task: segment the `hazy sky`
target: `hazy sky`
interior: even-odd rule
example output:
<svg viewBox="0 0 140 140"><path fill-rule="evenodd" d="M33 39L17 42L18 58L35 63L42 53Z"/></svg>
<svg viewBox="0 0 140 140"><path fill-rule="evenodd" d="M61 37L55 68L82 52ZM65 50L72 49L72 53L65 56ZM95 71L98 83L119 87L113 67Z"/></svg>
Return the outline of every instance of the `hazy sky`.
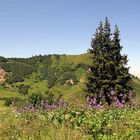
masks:
<svg viewBox="0 0 140 140"><path fill-rule="evenodd" d="M116 23L120 27L121 33L121 39L123 47L123 53L128 54L129 62L129 66L131 66L131 72L136 73L140 75L140 10L140 0L0 0L0 55L7 57L28 57L37 54L52 54L56 53L61 54L76 54L85 53L90 46L91 37L94 32L100 21L104 21L106 15L110 19L112 30Z"/></svg>

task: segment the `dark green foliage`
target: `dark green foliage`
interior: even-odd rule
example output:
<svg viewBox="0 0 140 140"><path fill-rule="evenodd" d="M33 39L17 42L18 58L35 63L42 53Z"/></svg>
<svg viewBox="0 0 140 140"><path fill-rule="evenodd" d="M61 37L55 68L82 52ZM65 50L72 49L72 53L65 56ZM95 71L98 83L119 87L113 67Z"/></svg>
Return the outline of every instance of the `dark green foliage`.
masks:
<svg viewBox="0 0 140 140"><path fill-rule="evenodd" d="M119 31L117 26L116 25L115 30L112 39L112 32L111 34L110 24L107 18L106 19L104 27L101 21L99 26L96 30L96 32L93 39L92 38L90 53L92 54L92 58L93 64L90 69L90 73L88 75L87 89L88 95L93 97L96 98L98 104L103 101L107 101L108 105L112 104L113 100L110 98L111 94L111 90L115 92L115 94L121 103L122 100L128 100L129 91L131 90L131 86L129 83L131 77L129 73L129 68L125 67L127 63L127 56L125 55L121 55L121 51L122 47L120 44ZM120 94L123 94L123 97L120 98Z"/></svg>
<svg viewBox="0 0 140 140"><path fill-rule="evenodd" d="M8 79L7 77L7 82L11 84L12 83L19 82L23 81L25 77L31 74L32 74L33 71L35 71L33 67L29 65L16 62L10 62L8 63L2 63L0 64L1 66L5 71L10 73Z"/></svg>
<svg viewBox="0 0 140 140"><path fill-rule="evenodd" d="M67 72L66 72L59 78L57 82L61 84L61 85L65 84L67 80L73 80L74 84L78 83L77 82L77 78L74 72L70 71L69 71Z"/></svg>
<svg viewBox="0 0 140 140"><path fill-rule="evenodd" d="M4 101L5 101L4 105L6 106L15 105L19 102L20 102L22 101L18 98L5 98Z"/></svg>
<svg viewBox="0 0 140 140"><path fill-rule="evenodd" d="M13 100L10 98L6 98L5 101L4 105L6 106L10 106L11 105Z"/></svg>
<svg viewBox="0 0 140 140"><path fill-rule="evenodd" d="M24 85L22 84L16 87L18 87L18 92L23 95L27 95L28 93L28 91L30 87L29 85Z"/></svg>
<svg viewBox="0 0 140 140"><path fill-rule="evenodd" d="M4 62L0 62L0 66L7 72L11 72L11 64L9 63L4 63L6 62L2 63Z"/></svg>
<svg viewBox="0 0 140 140"><path fill-rule="evenodd" d="M10 75L6 80L7 83L10 84L18 82L20 82L24 81L24 76L23 78L20 74L19 76L19 73L14 73Z"/></svg>
<svg viewBox="0 0 140 140"><path fill-rule="evenodd" d="M56 54L54 54L54 56L53 54L51 58L52 62L52 65L59 65L60 61L60 56Z"/></svg>
<svg viewBox="0 0 140 140"><path fill-rule="evenodd" d="M0 57L0 62L7 62L9 61L5 58L1 56Z"/></svg>
<svg viewBox="0 0 140 140"><path fill-rule="evenodd" d="M70 64L63 63L59 64L60 56L56 55L53 55L52 57L52 61L51 65L46 65L46 64L41 66L39 69L40 77L41 80L47 80L48 82L48 87L50 88L54 86L56 84L60 82L61 85L62 83L62 85L66 82L65 79L64 77L63 79L63 75L65 72L69 72L73 73L73 74L71 74L71 78L70 76L66 79L68 80L69 78L72 79L74 77L75 83L77 80L75 80L76 79L75 76L72 76L74 75L74 70L76 70L74 66L73 68L72 65L70 68Z"/></svg>
<svg viewBox="0 0 140 140"><path fill-rule="evenodd" d="M51 77L53 76L56 77L56 75L58 75L58 73L60 70L58 66L48 66L44 65L39 69L40 77L42 77L42 79L50 79L48 77L52 76Z"/></svg>
<svg viewBox="0 0 140 140"><path fill-rule="evenodd" d="M28 98L28 102L32 104L33 106L37 106L40 105L41 101L43 98L42 94L40 93L32 93Z"/></svg>
<svg viewBox="0 0 140 140"><path fill-rule="evenodd" d="M8 74L6 81L9 84L13 84L17 82L22 82L26 79L24 78L29 78L31 79L33 73L35 73L37 74L37 78L32 82L38 82L44 80L46 80L48 84L48 88L51 88L60 82L61 86L62 85L66 83L66 80L68 80L72 79L76 85L77 81L77 78L79 81L79 76L81 75L79 69L81 69L83 70L83 74L88 68L90 66L82 63L77 64L79 63L68 62L66 55L64 59L64 55L59 55L55 54L53 55L46 55L42 56L42 55L30 57L31 58L10 58L6 59L9 61L5 62L0 62L0 65ZM76 57L74 56L70 56L71 58ZM69 76L68 77L68 78L65 77ZM65 74L66 72L66 76Z"/></svg>
<svg viewBox="0 0 140 140"><path fill-rule="evenodd" d="M47 76L48 86L50 88L54 86L57 79L57 77L55 75L51 74Z"/></svg>
<svg viewBox="0 0 140 140"><path fill-rule="evenodd" d="M52 105L54 103L55 99L55 95L54 94L50 92L51 93L48 93L46 98L48 102L49 105Z"/></svg>
<svg viewBox="0 0 140 140"><path fill-rule="evenodd" d="M83 70L88 70L89 66L89 65L82 63L76 65L76 69L81 68L85 69Z"/></svg>
<svg viewBox="0 0 140 140"><path fill-rule="evenodd" d="M114 37L112 43L113 41L112 46L112 57L114 62L114 66L115 68L112 74L113 80L115 80L114 89L119 92L126 93L126 92L128 93L131 89L132 91L132 87L129 82L131 78L131 75L129 73L129 68L125 67L126 64L127 66L128 59L127 61L127 56L125 55L121 55L120 51L122 50L122 46L120 45L119 30L117 26L115 28ZM117 88L117 87L121 87L122 88Z"/></svg>

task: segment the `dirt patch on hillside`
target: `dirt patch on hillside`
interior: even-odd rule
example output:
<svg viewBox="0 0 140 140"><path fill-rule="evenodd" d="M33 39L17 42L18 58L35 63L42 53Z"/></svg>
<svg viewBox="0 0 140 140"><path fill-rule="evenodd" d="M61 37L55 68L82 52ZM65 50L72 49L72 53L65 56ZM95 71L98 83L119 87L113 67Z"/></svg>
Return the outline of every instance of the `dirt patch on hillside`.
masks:
<svg viewBox="0 0 140 140"><path fill-rule="evenodd" d="M4 70L0 67L0 84L3 84L4 83L6 79L6 74L8 74L4 71L6 70Z"/></svg>

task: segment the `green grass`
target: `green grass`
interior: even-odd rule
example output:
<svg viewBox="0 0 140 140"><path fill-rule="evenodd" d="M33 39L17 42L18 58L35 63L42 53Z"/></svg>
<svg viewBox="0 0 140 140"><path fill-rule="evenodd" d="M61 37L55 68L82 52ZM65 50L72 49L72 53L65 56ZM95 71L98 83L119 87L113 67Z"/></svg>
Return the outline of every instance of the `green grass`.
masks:
<svg viewBox="0 0 140 140"><path fill-rule="evenodd" d="M47 114L43 114L40 112L32 113L28 113L20 114L15 112L5 111L0 114L0 139L12 139L10 140L18 139L22 139L27 140L29 139L36 140L76 140L80 139L81 140L85 140L89 138L88 136L84 135L78 130L73 130L63 125L61 125L57 127L52 124L48 119L48 118Z"/></svg>
<svg viewBox="0 0 140 140"><path fill-rule="evenodd" d="M79 81L82 76L86 71L84 69L80 68L78 68L75 72L77 78Z"/></svg>
<svg viewBox="0 0 140 140"><path fill-rule="evenodd" d="M1 100L0 101L0 112L3 112L9 109L9 107L7 107L4 105L5 101Z"/></svg>
<svg viewBox="0 0 140 140"><path fill-rule="evenodd" d="M22 84L25 85L30 85L31 88L29 90L29 94L35 92L45 93L48 89L48 84L46 80L41 80L41 82L38 78L38 74L37 73L33 73L30 77L26 78L25 79L23 82L18 82L14 84L15 87Z"/></svg>
<svg viewBox="0 0 140 140"><path fill-rule="evenodd" d="M6 106L5 105L5 99L11 98L15 98L24 99L25 97L16 92L13 88L7 89L1 88L0 91L0 112L2 112L8 110L9 110L10 107Z"/></svg>
<svg viewBox="0 0 140 140"><path fill-rule="evenodd" d="M90 55L91 54L85 53L87 54L73 55L61 55L61 57L60 58L62 59L60 59L61 63L70 63L77 64L82 63L87 64L91 64Z"/></svg>
<svg viewBox="0 0 140 140"><path fill-rule="evenodd" d="M80 80L79 78L80 82L76 85L71 86L63 85L63 86L56 84L52 89L48 89L47 85L47 81L45 81L35 82L35 78L34 80L33 78L27 79L23 82L16 83L16 85L24 84L26 85L30 85L31 87L29 91L29 94L35 92L45 93L48 90L52 91L53 94L57 97L61 95L62 95L62 99L69 102L77 103L77 99L79 103L85 103L85 97L86 93L82 90L85 88L85 83L84 85L85 80L85 76L84 75L81 74L84 72L81 69L77 71L77 75L81 75L83 75L82 76L79 76ZM2 98L6 98L17 97L23 99L24 97L25 96L21 96L17 91L16 88L5 89L1 87L0 88L0 97ZM140 101L140 81L136 79L134 79L132 85L133 83L134 92L136 93L136 97L135 97L138 102ZM0 105L1 107L1 103Z"/></svg>
<svg viewBox="0 0 140 140"><path fill-rule="evenodd" d="M83 87L80 83L79 85L74 86L69 89L65 92L64 99L65 100L69 102L76 103L85 103L85 95L86 95L84 91L83 92Z"/></svg>
<svg viewBox="0 0 140 140"><path fill-rule="evenodd" d="M89 110L85 108L77 107L70 107L68 108L63 108L49 112L45 113L46 112L39 111L23 113L14 112L11 110L0 112L0 139L8 139L13 140L18 139L29 140L27 139L38 140L45 140L43 139L50 140L120 140L128 139L135 140L140 140L140 118L139 120L140 112L140 108L131 108L127 109L127 108L118 109L114 108L108 109L107 108L101 111L95 110Z"/></svg>
<svg viewBox="0 0 140 140"><path fill-rule="evenodd" d="M140 80L136 79L134 79L132 85L133 83L134 92L135 92L137 97L140 97Z"/></svg>

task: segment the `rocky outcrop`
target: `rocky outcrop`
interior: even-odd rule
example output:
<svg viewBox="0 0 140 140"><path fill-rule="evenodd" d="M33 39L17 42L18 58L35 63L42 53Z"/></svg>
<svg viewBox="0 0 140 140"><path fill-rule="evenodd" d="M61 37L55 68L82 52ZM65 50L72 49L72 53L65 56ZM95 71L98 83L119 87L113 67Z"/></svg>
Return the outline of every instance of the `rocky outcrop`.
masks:
<svg viewBox="0 0 140 140"><path fill-rule="evenodd" d="M91 73L91 69L89 68L87 71L87 73Z"/></svg>
<svg viewBox="0 0 140 140"><path fill-rule="evenodd" d="M68 81L67 79L66 84L70 85L74 85L74 81L71 79L69 80Z"/></svg>
<svg viewBox="0 0 140 140"><path fill-rule="evenodd" d="M5 80L6 74L5 70L3 70L0 66L0 84L3 84L4 83L6 79Z"/></svg>

